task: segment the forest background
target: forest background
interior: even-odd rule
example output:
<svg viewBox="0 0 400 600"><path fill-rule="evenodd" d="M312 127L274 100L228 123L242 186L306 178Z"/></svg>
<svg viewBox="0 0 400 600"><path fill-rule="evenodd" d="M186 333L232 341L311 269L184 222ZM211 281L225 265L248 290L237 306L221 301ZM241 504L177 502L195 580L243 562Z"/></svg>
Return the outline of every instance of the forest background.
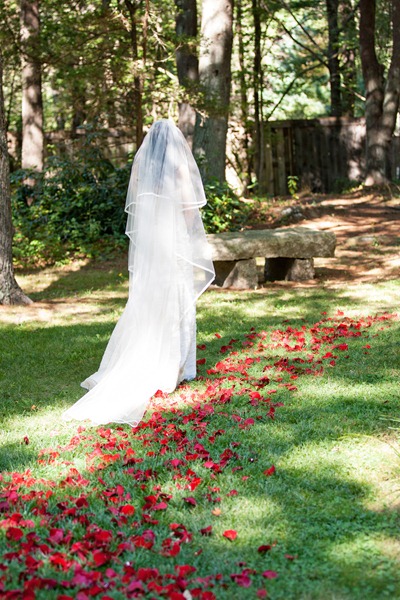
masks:
<svg viewBox="0 0 400 600"><path fill-rule="evenodd" d="M0 10L4 108L2 128L7 131L11 164L12 216L14 231L14 261L19 265L59 262L74 256L105 256L126 244L124 233L124 203L132 158L153 120L172 117L178 124L192 148L204 180L209 203L203 215L208 232L239 228L257 212L257 199L265 197L266 149L271 142L271 125L275 120L311 119L332 116L339 132L343 123L357 122L364 131L357 143L362 148L358 182L338 177L334 182L337 192L359 183L384 184L396 178L390 158L399 104L400 72L400 0L297 0L289 3L284 0L155 0L68 0L62 3L51 0L2 0ZM287 191L295 196L308 182L289 170L285 175ZM288 152L284 143L279 152ZM2 178L9 176L2 168Z"/></svg>
<svg viewBox="0 0 400 600"><path fill-rule="evenodd" d="M0 307L0 450L0 596L11 600L17 597L66 600L86 598L166 597L229 600L246 597L285 599L331 599L400 598L399 567L399 411L399 238L398 137L395 127L399 104L400 0L321 1L211 0L104 1L0 0L0 304L35 303ZM268 283L254 291L210 290L198 300L198 377L167 397L155 394L141 428L93 428L62 423L61 414L83 394L79 382L95 371L128 295L124 203L133 155L154 119L173 117L191 144L204 179L208 201L203 217L208 231L288 225L282 210L302 215L301 224L336 232L336 257L317 261L315 281ZM287 158L290 127L304 127L300 139L306 143L318 131L320 146L301 146L300 162L324 159L333 193L327 195ZM348 142L356 151L359 178L339 177L333 146L349 130ZM286 197L273 197L268 189L267 167L285 174ZM338 145L345 167L354 157L345 144Z"/></svg>

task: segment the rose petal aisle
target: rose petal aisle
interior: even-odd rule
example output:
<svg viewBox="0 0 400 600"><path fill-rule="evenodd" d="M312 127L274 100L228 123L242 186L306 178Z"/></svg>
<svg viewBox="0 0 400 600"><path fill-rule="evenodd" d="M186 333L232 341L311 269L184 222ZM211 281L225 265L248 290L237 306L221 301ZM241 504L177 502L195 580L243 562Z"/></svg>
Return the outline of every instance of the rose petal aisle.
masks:
<svg viewBox="0 0 400 600"><path fill-rule="evenodd" d="M341 396L342 418L326 424L335 396L335 370L339 369L343 390L347 364L368 363L372 369L383 336L398 323L398 315L387 313L356 318L339 311L332 318L325 314L316 322L262 329L254 327L229 339L215 332L213 344L218 343L219 360L210 361L207 342L198 345L198 381L180 387L172 397L157 393L152 402L152 411L137 428L76 426L76 433L67 444L41 449L34 468L2 473L0 501L0 596L6 600L56 599L67 600L142 598L182 600L232 598L288 598L323 597L307 594L314 580L320 580L321 590L333 590L342 598L351 597L351 577L339 577L347 556L356 561L350 548L359 529L367 553L370 535L394 540L394 515L388 512L383 523L364 499L367 493L343 466L343 452L351 454L351 447L336 445L355 420L356 400ZM366 575L364 597L377 597L378 585L371 574ZM329 494L329 506L318 505L318 494ZM388 559L386 566L388 583L395 565ZM322 465L320 453L328 451L330 458ZM313 570L310 566L318 553L320 560ZM317 449L308 450L311 437ZM29 447L28 435L20 443ZM287 508L292 505L296 519ZM349 369L349 377L358 375Z"/></svg>

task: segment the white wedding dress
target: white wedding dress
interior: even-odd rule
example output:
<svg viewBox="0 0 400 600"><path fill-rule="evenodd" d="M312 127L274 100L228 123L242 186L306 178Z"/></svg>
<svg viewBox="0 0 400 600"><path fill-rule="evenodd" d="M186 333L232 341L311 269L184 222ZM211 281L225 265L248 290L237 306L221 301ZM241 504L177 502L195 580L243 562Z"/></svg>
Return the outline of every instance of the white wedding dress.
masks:
<svg viewBox="0 0 400 600"><path fill-rule="evenodd" d="M198 168L182 134L170 120L161 120L153 124L134 160L126 202L128 216L126 232L130 239L128 267L130 274L128 302L112 334L97 372L86 379L81 385L90 391L63 414L65 419L90 420L93 424L126 423L135 426L141 420L151 398L156 391L172 392L180 381L196 377L196 299L212 282L214 274L210 248L207 241L199 210L206 201Z"/></svg>

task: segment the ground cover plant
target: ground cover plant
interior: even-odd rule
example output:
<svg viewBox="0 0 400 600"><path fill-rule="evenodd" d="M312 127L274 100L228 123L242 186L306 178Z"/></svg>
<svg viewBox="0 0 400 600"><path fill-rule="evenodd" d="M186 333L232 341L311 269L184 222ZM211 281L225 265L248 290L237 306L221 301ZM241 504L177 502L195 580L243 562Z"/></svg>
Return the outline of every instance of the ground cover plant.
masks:
<svg viewBox="0 0 400 600"><path fill-rule="evenodd" d="M22 285L37 302L31 311L15 307L1 312L1 402L0 595L6 599L167 598L178 600L194 598L391 598L399 596L399 496L397 430L389 426L398 415L398 382L400 362L397 350L400 325L396 311L400 289L398 281L340 289L271 287L257 292L209 292L200 300L198 312L198 380L182 386L170 397L157 394L145 419L138 428L107 426L97 428L60 422L61 412L80 396L78 382L96 368L109 335L126 298L126 278L112 267L75 266L25 275Z"/></svg>
<svg viewBox="0 0 400 600"><path fill-rule="evenodd" d="M26 179L32 173L22 169L12 173L12 201L13 223L15 229L13 250L15 265L24 267L68 262L79 257L103 259L117 255L127 248L125 203L131 168L131 161L121 167L117 167L101 153L97 134L91 134L73 157L67 155L50 157L47 166L41 174L35 174L36 187L26 186ZM240 199L227 185L214 182L205 186L208 202L202 210L202 216L205 228L208 233L240 229L249 217L258 217L255 209L258 205L257 201L248 204Z"/></svg>

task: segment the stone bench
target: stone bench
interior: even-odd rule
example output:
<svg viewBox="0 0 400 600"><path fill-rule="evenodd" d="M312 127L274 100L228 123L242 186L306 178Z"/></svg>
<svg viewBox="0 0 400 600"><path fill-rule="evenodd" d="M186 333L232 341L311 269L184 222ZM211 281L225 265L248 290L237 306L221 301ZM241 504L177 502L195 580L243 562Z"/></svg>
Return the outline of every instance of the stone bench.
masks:
<svg viewBox="0 0 400 600"><path fill-rule="evenodd" d="M334 233L309 229L305 227L260 230L247 230L239 232L227 232L207 235L212 248L214 265L216 273L215 284L227 288L243 289L256 287L259 281L256 258L260 257L265 258L264 281L285 280L297 281L306 280L314 278L314 257L333 257L336 244L336 237Z"/></svg>

